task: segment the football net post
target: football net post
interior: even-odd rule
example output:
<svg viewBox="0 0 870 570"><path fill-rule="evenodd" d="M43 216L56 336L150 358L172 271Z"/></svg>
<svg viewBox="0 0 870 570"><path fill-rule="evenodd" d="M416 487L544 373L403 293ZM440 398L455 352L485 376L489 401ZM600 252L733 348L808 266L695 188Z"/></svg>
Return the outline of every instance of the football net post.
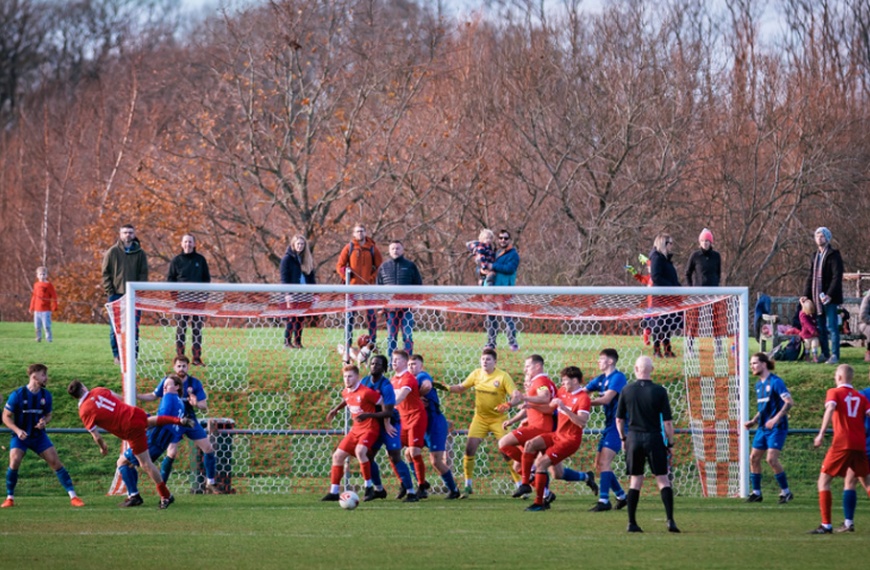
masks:
<svg viewBox="0 0 870 570"><path fill-rule="evenodd" d="M743 496L747 495L749 439L742 425L749 418L748 339L748 292L747 288L547 287L467 287L140 283L127 283L127 296L106 306L121 345L125 400L134 405L136 392L151 391L170 370L177 350L176 323L179 314L203 317L202 367L191 367L190 374L202 380L208 395L208 416L234 419L234 428L217 430L218 463L231 471L233 488L245 493L321 492L328 483L332 451L349 426L343 417L326 426L325 412L340 399L342 355L335 347L346 347L346 330L350 326L354 339L368 332L368 311L412 310L414 351L424 356L426 370L439 382L456 385L478 366L481 349L487 344L486 318L494 319L498 333L506 333L509 319L517 329L519 352L510 351L506 334L497 334L498 365L522 385L523 359L534 353L544 357L549 375L558 385L558 372L567 365L579 365L587 382L599 374L596 361L602 348L616 348L620 355L618 366L632 382L635 358L667 347L655 361L654 380L664 385L670 394L677 431L673 460L675 492L698 496ZM492 437L485 439L476 459L475 486L478 491L504 493L514 489L508 469ZM472 417L474 394L441 395L442 407L454 430L448 462L460 476L466 431ZM592 470L604 414L594 408L580 451L565 464L579 470ZM304 349L286 348L282 338L287 318L303 318ZM188 446L183 446L175 472L197 484L198 470L180 468ZM394 485L385 454L378 457L385 484ZM624 454L618 455L613 469L624 480ZM383 354L389 341L383 332L378 344ZM583 493L587 487L575 485L562 490ZM141 315L137 348L134 339L139 311ZM361 477L353 472L350 482L358 485ZM385 315L377 324L383 331Z"/></svg>

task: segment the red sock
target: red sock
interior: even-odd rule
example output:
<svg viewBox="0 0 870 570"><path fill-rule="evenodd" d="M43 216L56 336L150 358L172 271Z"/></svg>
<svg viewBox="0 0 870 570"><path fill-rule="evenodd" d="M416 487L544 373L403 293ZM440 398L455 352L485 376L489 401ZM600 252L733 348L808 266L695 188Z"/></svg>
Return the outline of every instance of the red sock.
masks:
<svg viewBox="0 0 870 570"><path fill-rule="evenodd" d="M522 484L529 485L531 481L531 470L535 460L537 453L523 453L521 462L522 468L521 467Z"/></svg>
<svg viewBox="0 0 870 570"><path fill-rule="evenodd" d="M418 455L413 457L413 462L415 469L419 486L426 482L425 470L425 464L422 455Z"/></svg>
<svg viewBox="0 0 870 570"><path fill-rule="evenodd" d="M543 505L543 499L544 493L547 483L547 478L546 474L537 473L535 479L535 485L536 495L535 504Z"/></svg>
<svg viewBox="0 0 870 570"><path fill-rule="evenodd" d="M342 477L344 473L344 469L343 466L339 466L333 465L331 469L330 480L332 485L339 485Z"/></svg>
<svg viewBox="0 0 870 570"><path fill-rule="evenodd" d="M157 421L156 426L162 426L172 424L177 425L181 425L181 419L177 417L165 415L157 415Z"/></svg>
<svg viewBox="0 0 870 570"><path fill-rule="evenodd" d="M364 480L367 481L371 480L371 464L370 460L360 464L360 466Z"/></svg>
<svg viewBox="0 0 870 570"><path fill-rule="evenodd" d="M171 494L166 485L165 482L161 482L156 485L159 496L163 499L168 499L171 495Z"/></svg>
<svg viewBox="0 0 870 570"><path fill-rule="evenodd" d="M819 491L819 505L821 513L822 524L827 525L831 525L832 513L832 494L830 490L826 490L822 491Z"/></svg>
<svg viewBox="0 0 870 570"><path fill-rule="evenodd" d="M499 451L514 461L519 463L523 460L521 458L523 453L520 447L516 445L511 445L509 446L501 447Z"/></svg>

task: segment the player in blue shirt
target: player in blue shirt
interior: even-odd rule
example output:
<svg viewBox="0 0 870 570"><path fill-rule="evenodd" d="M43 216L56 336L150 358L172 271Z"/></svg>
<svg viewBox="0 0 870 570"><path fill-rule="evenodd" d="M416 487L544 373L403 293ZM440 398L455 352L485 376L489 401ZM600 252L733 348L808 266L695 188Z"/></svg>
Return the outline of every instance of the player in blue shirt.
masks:
<svg viewBox="0 0 870 570"><path fill-rule="evenodd" d="M385 425L381 424L381 434L377 443L369 449L373 487L367 488L363 501L370 501L377 498L383 499L387 496L386 491L383 487L378 464L375 460L375 456L381 447L386 447L390 460L400 481L401 488L396 498L403 499L409 490L413 488L409 467L402 458L401 428L399 415L395 407L396 399L393 387L389 379L384 376L388 364L385 355L375 355L369 359L370 375L363 378L362 384L379 392L383 399L383 405L373 417L385 418L389 416L391 425L389 434ZM364 419L368 414L360 414L359 418Z"/></svg>
<svg viewBox="0 0 870 570"><path fill-rule="evenodd" d="M185 403L185 414L196 422L193 428L181 428L184 436L193 441L203 454L206 477L206 492L212 494L221 494L216 484L216 458L215 451L204 429L196 419L197 410L206 411L208 407L207 402L207 396L200 380L188 375L189 359L183 355L177 355L173 361L174 374L182 380L182 397ZM173 464L178 452L176 443L172 443L167 450L166 455L161 465L161 473L163 480L167 483L172 471ZM154 401L163 396L165 379L158 384L153 393L138 394L137 398L142 401Z"/></svg>
<svg viewBox="0 0 870 570"><path fill-rule="evenodd" d="M6 475L7 497L0 508L14 507L14 491L17 484L19 467L28 449L38 454L55 472L58 479L69 495L73 507L83 507L84 503L76 494L70 475L60 461L56 449L44 430L52 416L52 395L45 387L47 383L47 367L42 364L31 364L27 371L29 378L28 384L11 393L7 400L2 413L3 424L12 431L10 446L10 462Z"/></svg>
<svg viewBox="0 0 870 570"><path fill-rule="evenodd" d="M758 352L750 358L750 369L759 379L755 386L756 390L758 412L751 420L745 423L746 430L758 425L750 455L750 479L752 491L746 502L759 502L763 500L761 489L761 460L766 450L767 462L774 471L776 480L781 489L779 504L789 503L794 498L788 486L786 474L779 460L780 453L784 446L788 430L788 412L794 405L792 398L782 379L772 373L776 364L764 353Z"/></svg>
<svg viewBox="0 0 870 570"><path fill-rule="evenodd" d="M622 446L615 422L619 396L627 381L625 375L616 368L619 356L614 348L606 348L599 353L598 366L601 374L589 382L584 389L591 394L596 391L601 394L597 397L593 397L590 403L594 406L601 406L605 416L604 428L599 442L596 463L600 475L599 488L599 501L589 510L593 512L608 511L612 509L608 493L613 490L617 500L616 508L621 509L627 505L626 495L612 469L612 462L617 453L621 452Z"/></svg>
<svg viewBox="0 0 870 570"><path fill-rule="evenodd" d="M428 419L425 443L430 452L430 463L440 474L442 480L449 491L445 499L450 500L457 499L462 495L457 487L451 470L445 461L445 457L449 432L449 424L441 409L440 400L437 390L433 389L433 378L424 369L424 358L418 354L412 354L409 359L408 368L411 373L415 375L419 384L420 393L424 400ZM421 487L418 492L421 499L426 497L429 486L428 482L425 488Z"/></svg>
<svg viewBox="0 0 870 570"><path fill-rule="evenodd" d="M123 507L133 507L142 505L143 501L138 490L138 474L137 469L139 462L129 447L118 459L117 466L120 475L127 489L127 499L118 506ZM155 461L166 451L170 444L175 444L183 438L183 427L172 424L167 425L151 427L147 430L148 450L151 460ZM182 385L182 380L173 374L167 377L163 383L163 394L157 415L162 416L184 417L185 411L185 405L180 397Z"/></svg>

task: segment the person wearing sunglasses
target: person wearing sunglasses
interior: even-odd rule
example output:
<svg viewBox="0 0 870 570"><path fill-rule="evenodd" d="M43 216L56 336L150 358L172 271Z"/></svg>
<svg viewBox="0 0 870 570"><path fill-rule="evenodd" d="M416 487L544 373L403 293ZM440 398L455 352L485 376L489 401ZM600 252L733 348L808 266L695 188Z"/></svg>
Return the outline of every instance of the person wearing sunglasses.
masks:
<svg viewBox="0 0 870 570"><path fill-rule="evenodd" d="M511 235L506 229L501 229L497 234L497 249L496 259L487 266L495 275L492 286L514 286L516 282L516 277L520 259L517 249L512 244ZM495 348L498 333L501 324L496 316L488 315L485 320L485 326L487 333L487 348ZM513 352L519 349L516 333L516 325L512 317L503 317L502 321L506 327L509 346Z"/></svg>

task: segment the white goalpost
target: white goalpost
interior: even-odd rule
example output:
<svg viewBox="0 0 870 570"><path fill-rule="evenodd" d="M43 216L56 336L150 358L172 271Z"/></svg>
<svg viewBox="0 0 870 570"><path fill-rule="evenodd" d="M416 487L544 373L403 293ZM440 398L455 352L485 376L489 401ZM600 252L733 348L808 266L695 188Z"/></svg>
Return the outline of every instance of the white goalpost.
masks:
<svg viewBox="0 0 870 570"><path fill-rule="evenodd" d="M174 355L190 350L194 342L191 315L202 319L200 356L206 365L191 367L190 374L202 380L208 395L210 426L218 457L219 482L229 492L281 493L322 491L327 485L331 453L347 426L341 417L327 425L325 412L340 399L342 361L338 351L347 341L374 332L379 353L386 355L394 345L424 355L427 372L444 384L460 383L478 365L482 347L495 343L499 365L522 386L522 361L532 353L544 356L547 371L558 385L559 370L570 365L579 366L586 382L598 375L597 356L604 347L619 351L618 367L633 382L633 361L642 354L652 355L658 345L663 357L655 359L653 379L667 387L675 414L674 485L676 493L698 496L747 496L749 436L742 426L749 416L749 337L748 290L744 287L690 288L606 287L480 287L212 284L132 282L123 298L106 306L122 349L123 392L126 402L136 405L136 392L150 391L170 371ZM442 407L453 426L448 456L455 474L461 478L465 433L473 413L473 394L442 395ZM482 492L507 493L514 487L494 439L488 438L478 454L474 485ZM575 470L594 469L593 461L604 416L595 408L579 453L568 461ZM187 477L194 492L202 485L195 450L188 450L191 469L177 468L175 477ZM620 453L613 471L622 479L625 466ZM563 487L563 492L588 493L585 486ZM361 483L358 473L352 473L351 484ZM138 327L138 343L131 342ZM385 474L385 484L396 486Z"/></svg>

